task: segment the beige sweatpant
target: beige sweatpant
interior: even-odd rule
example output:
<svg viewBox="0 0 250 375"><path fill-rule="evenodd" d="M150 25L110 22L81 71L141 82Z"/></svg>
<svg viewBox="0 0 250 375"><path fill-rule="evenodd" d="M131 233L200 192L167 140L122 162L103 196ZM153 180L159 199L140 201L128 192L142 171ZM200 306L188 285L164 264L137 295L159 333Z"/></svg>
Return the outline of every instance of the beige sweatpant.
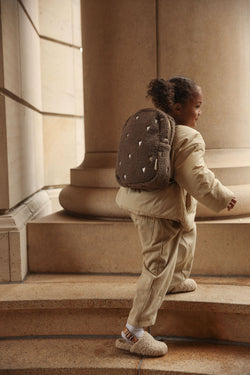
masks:
<svg viewBox="0 0 250 375"><path fill-rule="evenodd" d="M194 222L193 229L187 232L183 228L179 223L170 220L130 214L137 228L142 247L143 263L143 269L137 283L135 295L132 308L129 314L128 321L129 324L136 327L147 327L155 324L158 311L167 292L172 290L186 279L190 274L193 262L196 238L196 226Z"/></svg>

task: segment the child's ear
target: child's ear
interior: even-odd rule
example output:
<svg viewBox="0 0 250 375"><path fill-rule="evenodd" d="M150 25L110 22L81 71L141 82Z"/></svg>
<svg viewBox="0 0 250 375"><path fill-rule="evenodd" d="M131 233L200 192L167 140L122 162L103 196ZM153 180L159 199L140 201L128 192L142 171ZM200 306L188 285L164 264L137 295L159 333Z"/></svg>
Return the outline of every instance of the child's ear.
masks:
<svg viewBox="0 0 250 375"><path fill-rule="evenodd" d="M179 114L181 112L182 106L180 103L175 103L173 106L173 112L177 114Z"/></svg>

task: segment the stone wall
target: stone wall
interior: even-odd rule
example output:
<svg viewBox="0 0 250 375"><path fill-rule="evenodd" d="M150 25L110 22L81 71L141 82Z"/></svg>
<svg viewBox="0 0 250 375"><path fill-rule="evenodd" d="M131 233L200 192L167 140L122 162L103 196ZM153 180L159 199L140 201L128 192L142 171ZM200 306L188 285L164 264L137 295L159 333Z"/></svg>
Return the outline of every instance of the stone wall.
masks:
<svg viewBox="0 0 250 375"><path fill-rule="evenodd" d="M0 214L0 281L16 281L22 279L27 272L26 227L27 221L50 212L49 195L40 189L58 187L70 182L70 167L79 165L82 160L84 151L83 108L83 96L80 0L0 0L0 11L1 15L0 26Z"/></svg>
<svg viewBox="0 0 250 375"><path fill-rule="evenodd" d="M84 152L83 109L83 95L81 25L80 0L40 0L39 5L41 45L41 66L42 88L43 122L44 152L44 185L48 186L61 185L67 183L70 179L70 167L79 165L83 158Z"/></svg>
<svg viewBox="0 0 250 375"><path fill-rule="evenodd" d="M43 0L1 0L1 60L0 83L1 127L0 150L1 156L0 185L0 210L8 210L16 205L45 186L63 185L69 181L69 170L71 166L79 164L83 157L84 147L83 120L82 67L81 36L80 0L55 0L51 1Z"/></svg>

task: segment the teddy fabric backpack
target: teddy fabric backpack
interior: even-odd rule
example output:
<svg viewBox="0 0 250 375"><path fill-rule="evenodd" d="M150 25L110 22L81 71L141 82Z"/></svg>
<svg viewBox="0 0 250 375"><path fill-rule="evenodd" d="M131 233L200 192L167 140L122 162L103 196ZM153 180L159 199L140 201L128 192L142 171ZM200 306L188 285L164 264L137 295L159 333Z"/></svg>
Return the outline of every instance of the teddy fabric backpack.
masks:
<svg viewBox="0 0 250 375"><path fill-rule="evenodd" d="M173 118L161 110L153 108L145 108L130 116L123 127L119 146L115 172L117 181L121 186L144 190L164 189L170 182L171 176L170 153L175 131L175 122Z"/></svg>

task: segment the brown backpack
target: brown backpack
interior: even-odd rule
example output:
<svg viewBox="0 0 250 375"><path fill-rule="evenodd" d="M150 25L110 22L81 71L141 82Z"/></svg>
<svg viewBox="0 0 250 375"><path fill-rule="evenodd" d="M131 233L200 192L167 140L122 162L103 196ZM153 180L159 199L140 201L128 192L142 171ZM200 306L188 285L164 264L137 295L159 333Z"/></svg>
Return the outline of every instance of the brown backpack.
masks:
<svg viewBox="0 0 250 375"><path fill-rule="evenodd" d="M116 166L116 179L121 186L145 190L163 189L168 185L171 177L170 158L171 146L173 141L175 130L175 122L173 118L160 110L152 108L147 108L139 111L128 118L122 130Z"/></svg>

